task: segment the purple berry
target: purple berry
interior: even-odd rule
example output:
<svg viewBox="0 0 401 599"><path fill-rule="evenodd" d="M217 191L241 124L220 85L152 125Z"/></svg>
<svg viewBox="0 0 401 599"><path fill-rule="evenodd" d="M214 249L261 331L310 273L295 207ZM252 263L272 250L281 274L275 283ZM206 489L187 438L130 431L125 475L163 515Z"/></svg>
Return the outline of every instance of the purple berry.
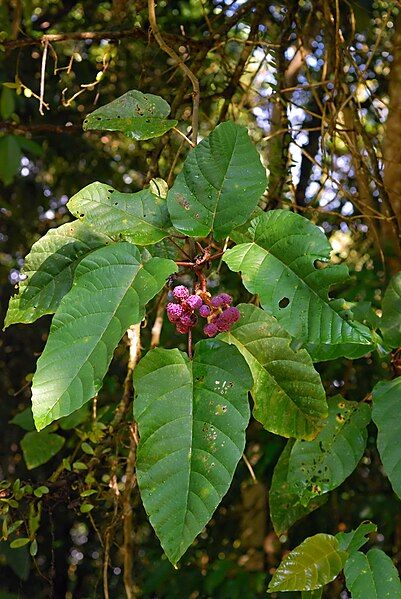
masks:
<svg viewBox="0 0 401 599"><path fill-rule="evenodd" d="M211 303L213 307L219 307L223 305L225 303L224 300L221 295L217 295L211 298Z"/></svg>
<svg viewBox="0 0 401 599"><path fill-rule="evenodd" d="M180 319L180 324L185 327L190 327L194 326L195 323L196 325L196 320L193 319L197 317L194 315L184 314Z"/></svg>
<svg viewBox="0 0 401 599"><path fill-rule="evenodd" d="M181 305L170 302L167 306L167 315L170 322L177 322L181 316L183 312L183 309Z"/></svg>
<svg viewBox="0 0 401 599"><path fill-rule="evenodd" d="M199 312L200 316L204 318L208 317L211 313L211 311L210 307L205 304L199 308Z"/></svg>
<svg viewBox="0 0 401 599"><path fill-rule="evenodd" d="M219 332L225 332L229 331L231 327L231 323L222 317L224 315L221 315L216 319L214 323L217 328Z"/></svg>
<svg viewBox="0 0 401 599"><path fill-rule="evenodd" d="M223 311L219 317L220 320L225 322L226 323L232 324L239 320L240 316L240 313L237 307L229 307Z"/></svg>
<svg viewBox="0 0 401 599"><path fill-rule="evenodd" d="M179 285L174 288L173 293L174 297L177 299L181 300L185 300L189 296L189 292L187 288L183 285Z"/></svg>
<svg viewBox="0 0 401 599"><path fill-rule="evenodd" d="M218 333L218 329L215 323L210 323L206 325L205 326L203 329L204 334L209 337L213 337L214 336Z"/></svg>
<svg viewBox="0 0 401 599"><path fill-rule="evenodd" d="M186 300L187 305L193 310L200 308L202 305L202 299L197 295L189 295L189 296Z"/></svg>
<svg viewBox="0 0 401 599"><path fill-rule="evenodd" d="M230 295L226 293L222 293L221 295L220 293L220 297L224 304L229 305L232 303L233 299Z"/></svg>

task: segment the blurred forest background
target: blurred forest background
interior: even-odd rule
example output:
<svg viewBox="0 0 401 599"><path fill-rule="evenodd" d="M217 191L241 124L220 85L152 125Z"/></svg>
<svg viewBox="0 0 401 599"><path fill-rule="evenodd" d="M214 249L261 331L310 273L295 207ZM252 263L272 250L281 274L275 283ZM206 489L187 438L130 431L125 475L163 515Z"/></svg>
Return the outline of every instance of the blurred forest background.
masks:
<svg viewBox="0 0 401 599"><path fill-rule="evenodd" d="M230 119L247 126L269 172L269 186L264 198L264 209L289 206L322 227L333 245L333 261L347 261L352 277L350 287L341 289L342 297L362 301L360 318L373 319L389 276L399 270L401 211L401 4L384 0L158 0L157 22L165 40L182 58L200 81L200 137L207 135L220 121ZM252 422L245 451L257 478L255 485L244 462L240 463L230 490L207 527L174 570L168 562L146 518L137 493L132 492L132 534L128 537L122 521L129 426L124 421L110 434L109 425L123 392L127 355L124 343L120 345L98 400L96 423L90 410L80 414L80 420L52 426L65 438L64 447L51 461L28 471L19 442L33 426L24 410L30 406L30 381L47 336L50 318L44 317L31 326L13 326L0 337L1 425L0 479L48 486L38 514L37 495L23 494L18 506L8 505L12 519L37 520L37 553L32 559L27 546L11 550L8 540L0 542L0 599L32 598L102 598L105 577L112 599L125 598L124 569L127 551L133 553L133 574L138 596L149 598L255 598L266 596L266 583L285 552L315 532L335 533L356 527L362 519L372 519L380 528L373 541L393 558L401 572L401 509L381 469L373 442L376 433L372 424L369 446L359 467L343 485L329 495L328 502L278 539L269 520L267 496L273 470L285 441ZM154 177L162 177L171 185L188 150L184 140L173 131L161 138L138 143L115 133L82 132L84 115L133 88L161 96L169 102L180 129L186 133L191 124L192 86L171 58L161 50L150 31L147 0L2 0L0 7L0 276L2 320L29 247L49 229L71 219L65 206L70 196L96 179L123 191L138 191ZM317 365L329 396L339 392L356 401L366 395L376 381L391 370L387 361L369 357ZM82 449L81 440L105 444L104 459L96 462ZM222 268L217 278L238 301L237 276ZM82 514L82 482L85 478L97 491L91 498L94 510ZM166 347L182 346L182 340L165 324L161 338ZM331 584L325 596L347 599L341 579ZM71 455L81 466L68 470L63 459ZM0 503L7 505L7 483L0 484ZM157 314L157 301L146 317L153 322Z"/></svg>

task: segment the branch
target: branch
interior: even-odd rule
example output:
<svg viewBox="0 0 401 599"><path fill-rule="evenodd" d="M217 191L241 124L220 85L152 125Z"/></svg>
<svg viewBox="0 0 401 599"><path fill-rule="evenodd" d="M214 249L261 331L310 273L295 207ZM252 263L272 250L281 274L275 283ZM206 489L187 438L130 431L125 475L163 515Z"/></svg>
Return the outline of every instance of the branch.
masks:
<svg viewBox="0 0 401 599"><path fill-rule="evenodd" d="M8 50L35 45L41 45L47 43L59 43L71 41L80 41L89 40L98 41L106 39L111 40L117 40L129 38L148 42L149 38L148 33L138 28L133 29L117 31L99 31L69 32L53 34L45 34L35 39L27 37L16 40L6 40L1 43ZM181 45L204 46L205 44L212 45L215 41L206 39L204 40L198 40L177 35L169 34L165 34L165 39L173 43L177 43Z"/></svg>
<svg viewBox="0 0 401 599"><path fill-rule="evenodd" d="M26 125L4 121L0 121L0 132L18 132L47 133L74 133L82 129L82 125L65 125L43 124L38 124Z"/></svg>
<svg viewBox="0 0 401 599"><path fill-rule="evenodd" d="M183 72L190 80L192 85L193 91L192 130L192 139L195 144L197 143L199 110L200 92L199 80L189 68L178 54L167 44L162 35L157 24L155 5L154 0L148 0L148 12L150 25L154 36L161 49L175 61Z"/></svg>

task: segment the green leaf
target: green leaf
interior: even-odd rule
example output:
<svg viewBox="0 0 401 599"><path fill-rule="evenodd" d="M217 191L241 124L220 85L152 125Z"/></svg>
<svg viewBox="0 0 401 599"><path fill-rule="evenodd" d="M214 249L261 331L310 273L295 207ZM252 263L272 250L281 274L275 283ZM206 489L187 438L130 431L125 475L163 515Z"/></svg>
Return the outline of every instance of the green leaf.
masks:
<svg viewBox="0 0 401 599"><path fill-rule="evenodd" d="M291 489L287 479L290 454L295 441L294 439L290 439L287 443L275 467L269 493L269 498L270 516L275 532L279 536L287 531L297 521L318 508L326 501L327 497L323 496L317 497L311 500L307 506L303 506L299 501L299 497Z"/></svg>
<svg viewBox="0 0 401 599"><path fill-rule="evenodd" d="M75 221L50 230L32 246L30 253L27 255L22 273L25 279L20 282L18 294L11 298L5 321L5 327L18 323L31 323L43 315L55 312L62 298L71 288L74 270L81 259L90 252L109 243L110 239L88 228L79 221Z"/></svg>
<svg viewBox="0 0 401 599"><path fill-rule="evenodd" d="M11 116L15 109L15 94L13 90L5 86L4 85L1 92L0 103L0 113L3 119L7 119Z"/></svg>
<svg viewBox="0 0 401 599"><path fill-rule="evenodd" d="M10 423L14 424L18 426L27 431L33 431L35 428L32 411L31 407L26 408L26 409L19 413L10 420Z"/></svg>
<svg viewBox="0 0 401 599"><path fill-rule="evenodd" d="M25 462L29 471L47 462L58 453L64 444L65 440L62 436L44 431L38 432L34 431L26 433L26 434L21 441L21 446Z"/></svg>
<svg viewBox="0 0 401 599"><path fill-rule="evenodd" d="M347 401L339 395L328 399L329 411L327 422L323 429L313 441L296 441L292 449L289 462L288 481L293 492L297 493L301 501L305 506L313 498L328 492L339 486L353 471L362 457L366 445L367 437L366 425L370 422L371 414L370 408L366 403Z"/></svg>
<svg viewBox="0 0 401 599"><path fill-rule="evenodd" d="M30 539L28 538L19 538L14 540L10 543L10 547L13 549L19 548L24 546L28 544L30 541Z"/></svg>
<svg viewBox="0 0 401 599"><path fill-rule="evenodd" d="M134 370L134 385L137 396L133 405L140 435L137 459L137 478L144 506L168 559L175 564L207 523L228 489L245 445L245 431L249 418L248 392L253 382L248 366L237 349L217 340L202 340L196 346L193 361L178 350L156 349L149 351Z"/></svg>
<svg viewBox="0 0 401 599"><path fill-rule="evenodd" d="M71 414L96 395L101 386L116 347L126 330L133 324L138 323L143 319L147 302L159 292L168 276L176 271L176 265L172 261L154 258L142 263L138 249L129 243L121 242L100 248L84 258L77 267L72 288L62 300L55 314L46 346L37 364L37 369L33 379L32 398L32 408L36 427L39 431L55 419Z"/></svg>
<svg viewBox="0 0 401 599"><path fill-rule="evenodd" d="M249 228L249 242L238 245L226 252L223 258L232 271L241 271L244 285L252 293L258 293L263 308L276 317L282 326L294 337L302 341L314 361L327 360L343 356L356 359L374 348L369 328L353 320L347 305L342 299L329 300L328 294L332 285L348 280L348 271L346 265L329 265L322 269L317 267L317 261L327 261L330 255L331 247L322 231L306 219L297 214L283 210L274 210L257 217Z"/></svg>
<svg viewBox="0 0 401 599"><path fill-rule="evenodd" d="M383 466L384 470L388 477L395 493L401 500L401 448L400 444L401 426L399 415L401 410L401 376L391 381L381 381L375 385L372 393L373 403L372 418L378 429L377 446Z"/></svg>
<svg viewBox="0 0 401 599"><path fill-rule="evenodd" d="M167 203L173 225L180 231L190 236L197 237L207 236L211 231L218 240L228 235L233 228L245 222L256 206L266 187L266 175L257 151L250 139L246 128L230 122L224 122L217 126L210 135L189 152L182 169L168 195Z"/></svg>
<svg viewBox="0 0 401 599"><path fill-rule="evenodd" d="M394 348L401 346L401 272L395 275L391 280L384 294L382 304L382 318L380 326L385 343Z"/></svg>
<svg viewBox="0 0 401 599"><path fill-rule="evenodd" d="M373 548L366 555L360 552L353 552L345 564L344 571L347 587L352 595L352 599L401 599L401 585L397 571L391 559L381 549Z"/></svg>
<svg viewBox="0 0 401 599"><path fill-rule="evenodd" d="M167 209L166 200L151 193L150 189L145 189L136 193L120 193L108 185L96 182L85 187L71 198L67 205L72 214L97 231L111 236L122 235L134 244L143 245L156 243L168 235L168 229L171 225Z"/></svg>
<svg viewBox="0 0 401 599"><path fill-rule="evenodd" d="M303 349L295 351L290 347L291 337L280 325L277 320L258 307L248 304L241 304L239 307L241 314L240 320L232 326L231 331L218 336L225 342L236 345L246 360L252 372L254 383L251 393L254 401L253 415L268 430L279 435L304 439L313 439L321 429L327 416L327 407L325 393L319 375L315 370L309 354Z"/></svg>
<svg viewBox="0 0 401 599"><path fill-rule="evenodd" d="M359 550L363 545L367 543L369 539L366 537L371 533L376 532L377 527L373 522L367 521L360 524L357 529L352 531L348 533L343 532L335 535L339 543L341 549L346 550L350 554L354 552Z"/></svg>
<svg viewBox="0 0 401 599"><path fill-rule="evenodd" d="M274 575L269 586L268 592L283 591L308 591L317 589L334 580L342 569L348 554L341 550L336 538L327 534L320 533L306 539L296 548L287 555L281 563Z"/></svg>
<svg viewBox="0 0 401 599"><path fill-rule="evenodd" d="M170 112L170 107L168 103L157 95L145 94L136 90L131 90L115 100L97 109L85 118L83 125L84 131L94 129L104 131L120 131L130 138L138 140L145 140L160 136L178 124L176 120L170 120L166 118Z"/></svg>
<svg viewBox="0 0 401 599"><path fill-rule="evenodd" d="M6 135L0 138L0 180L7 186L11 184L15 176L19 172L22 155L17 136L11 135Z"/></svg>

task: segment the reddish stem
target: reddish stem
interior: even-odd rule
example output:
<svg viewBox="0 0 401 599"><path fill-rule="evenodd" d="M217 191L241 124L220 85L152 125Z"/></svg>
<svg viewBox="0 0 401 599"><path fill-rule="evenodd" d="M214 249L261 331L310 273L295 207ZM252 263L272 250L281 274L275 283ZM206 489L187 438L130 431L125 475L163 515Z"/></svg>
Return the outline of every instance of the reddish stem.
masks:
<svg viewBox="0 0 401 599"><path fill-rule="evenodd" d="M193 356L192 345L192 329L189 329L188 334L188 355L191 360Z"/></svg>

